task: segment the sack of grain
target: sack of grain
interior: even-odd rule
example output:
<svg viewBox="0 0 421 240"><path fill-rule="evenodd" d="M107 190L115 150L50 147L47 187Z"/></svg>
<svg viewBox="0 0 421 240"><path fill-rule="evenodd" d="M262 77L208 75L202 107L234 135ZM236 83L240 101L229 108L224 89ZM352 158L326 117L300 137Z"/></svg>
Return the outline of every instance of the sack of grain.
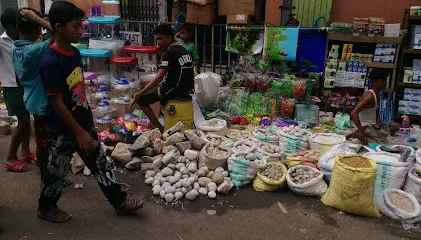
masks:
<svg viewBox="0 0 421 240"><path fill-rule="evenodd" d="M206 166L208 168L213 170L225 164L228 158L228 157L232 155L232 153L231 149L223 147L215 146L210 143L208 143L201 151L199 157L199 168Z"/></svg>
<svg viewBox="0 0 421 240"><path fill-rule="evenodd" d="M321 200L325 205L333 207L342 211L364 216L375 217L380 217L380 214L373 201L374 189L376 177L377 165L375 161L359 155L346 155L342 156L337 156L335 162L330 185L327 191L323 196Z"/></svg>
<svg viewBox="0 0 421 240"><path fill-rule="evenodd" d="M227 135L226 134L228 129L227 127L227 123L225 120L221 119L214 118L203 122L203 124L198 128L207 134L213 134L223 136Z"/></svg>
<svg viewBox="0 0 421 240"><path fill-rule="evenodd" d="M416 161L415 166L417 169L421 169L421 148L417 150L415 155Z"/></svg>
<svg viewBox="0 0 421 240"><path fill-rule="evenodd" d="M335 146L328 152L323 155L319 158L318 165L321 172L324 173L326 180L329 182L331 178L332 172L333 171L336 159L336 156L341 155L351 154L355 154L356 153L354 149L350 148L348 144L341 144Z"/></svg>
<svg viewBox="0 0 421 240"><path fill-rule="evenodd" d="M279 146L284 150L287 155L292 153L309 149L309 144L308 139L313 135L311 132L297 128L294 128L288 132L280 131L279 134L280 134L279 141Z"/></svg>
<svg viewBox="0 0 421 240"><path fill-rule="evenodd" d="M286 178L287 169L286 169L285 165L284 165L280 163L270 162L271 163L267 163L266 168L258 171L256 176L253 182L253 188L257 191L261 192L266 191L275 191L284 186Z"/></svg>
<svg viewBox="0 0 421 240"><path fill-rule="evenodd" d="M254 180L259 169L264 169L267 164L267 160L264 158L258 159L254 161L246 160L245 155L241 155L233 154L227 161L229 173L232 181L237 188L244 186L250 183Z"/></svg>
<svg viewBox="0 0 421 240"><path fill-rule="evenodd" d="M302 165L298 165L289 169L287 173L286 179L289 187L293 192L299 195L321 197L325 193L327 189L327 185L323 179L324 174L315 168L310 167Z"/></svg>
<svg viewBox="0 0 421 240"><path fill-rule="evenodd" d="M414 227L416 227L413 225L421 221L421 208L417 200L413 195L398 189L386 189L380 199L382 200L377 206L380 212L386 216L396 221L401 222L406 231Z"/></svg>
<svg viewBox="0 0 421 240"><path fill-rule="evenodd" d="M403 190L408 193L413 194L420 204L421 204L421 179L416 176L414 172L418 170L415 168L411 168L409 171L404 188Z"/></svg>

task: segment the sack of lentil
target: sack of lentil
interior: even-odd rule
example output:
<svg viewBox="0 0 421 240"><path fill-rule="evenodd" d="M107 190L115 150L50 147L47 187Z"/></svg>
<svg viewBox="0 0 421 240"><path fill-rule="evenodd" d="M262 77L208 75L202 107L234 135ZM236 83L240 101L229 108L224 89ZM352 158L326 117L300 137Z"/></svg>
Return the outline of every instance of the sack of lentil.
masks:
<svg viewBox="0 0 421 240"><path fill-rule="evenodd" d="M327 185L323 179L324 174L318 170L318 169L303 165L299 165L289 169L286 177L289 188L295 193L299 195L321 197L325 193L327 189Z"/></svg>
<svg viewBox="0 0 421 240"><path fill-rule="evenodd" d="M416 226L413 225L421 221L421 208L417 200L413 195L398 189L386 189L381 197L382 201L377 206L380 212L386 216L396 221L401 222L406 231Z"/></svg>
<svg viewBox="0 0 421 240"><path fill-rule="evenodd" d="M287 170L285 166L286 165L284 165L280 163L270 162L271 163L267 163L266 168L257 172L257 175L253 182L253 188L257 191L261 192L266 191L275 191L284 186L286 177Z"/></svg>
<svg viewBox="0 0 421 240"><path fill-rule="evenodd" d="M416 175L416 171L420 171L415 168L411 168L409 171L403 191L413 194L420 204L421 204L421 178Z"/></svg>
<svg viewBox="0 0 421 240"><path fill-rule="evenodd" d="M369 217L380 217L380 214L373 201L374 189L376 177L377 165L375 161L359 155L347 155L343 156L337 156L335 163L329 188L328 189L321 199L324 204L340 210L346 212Z"/></svg>

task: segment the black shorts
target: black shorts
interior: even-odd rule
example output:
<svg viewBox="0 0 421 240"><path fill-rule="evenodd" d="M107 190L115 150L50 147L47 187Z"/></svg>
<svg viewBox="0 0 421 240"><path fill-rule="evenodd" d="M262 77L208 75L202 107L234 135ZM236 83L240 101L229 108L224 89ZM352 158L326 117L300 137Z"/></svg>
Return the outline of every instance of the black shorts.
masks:
<svg viewBox="0 0 421 240"><path fill-rule="evenodd" d="M154 92L141 96L139 100L137 102L140 106L144 107L149 106L156 103L156 102L160 102L162 106L166 106L165 105L167 101L160 97L157 91L154 91Z"/></svg>

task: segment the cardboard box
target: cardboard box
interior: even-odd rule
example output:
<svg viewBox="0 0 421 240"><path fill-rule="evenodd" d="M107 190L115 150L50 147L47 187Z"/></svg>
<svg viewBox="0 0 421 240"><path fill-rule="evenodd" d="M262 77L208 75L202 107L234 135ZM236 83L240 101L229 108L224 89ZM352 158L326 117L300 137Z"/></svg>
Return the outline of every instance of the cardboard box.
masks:
<svg viewBox="0 0 421 240"><path fill-rule="evenodd" d="M223 15L235 15L240 14L255 15L255 0L218 0L218 13L220 16Z"/></svg>
<svg viewBox="0 0 421 240"><path fill-rule="evenodd" d="M194 3L200 5L205 5L216 4L217 2L217 0L188 0L188 2Z"/></svg>
<svg viewBox="0 0 421 240"><path fill-rule="evenodd" d="M203 6L195 4L189 3L187 5L187 17L186 22L189 23L200 25L212 25L216 17L217 6L215 5L207 5Z"/></svg>
<svg viewBox="0 0 421 240"><path fill-rule="evenodd" d="M228 15L227 18L227 24L252 24L252 20L250 15L242 14L239 14L235 15Z"/></svg>

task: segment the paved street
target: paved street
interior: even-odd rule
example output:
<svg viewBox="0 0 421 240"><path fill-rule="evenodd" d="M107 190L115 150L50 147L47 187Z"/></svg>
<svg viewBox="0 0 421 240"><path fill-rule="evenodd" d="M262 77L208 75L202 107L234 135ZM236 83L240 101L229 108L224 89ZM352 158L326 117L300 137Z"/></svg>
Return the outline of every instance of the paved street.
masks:
<svg viewBox="0 0 421 240"><path fill-rule="evenodd" d="M338 239L377 239L421 239L421 230L413 231L404 231L400 224L383 217L378 219L361 217L342 213L323 205L318 199L296 196L288 190L272 193L257 193L250 187L232 192L226 196L218 195L218 200L201 199L191 202L183 201L183 205L171 206L152 196L150 188L143 183L143 178L140 173L123 171L118 173L118 180L126 186L131 196L140 197L146 201L145 208L136 215L125 217L117 216L102 194L93 178L82 175L70 175L70 179L75 183L84 183L84 189L79 190L67 186L59 203L62 208L74 216L70 222L59 224L53 224L40 220L36 216L40 177L39 168L35 167L33 171L21 174L0 170L0 224L3 228L0 239L16 240L26 236L28 240L39 239L45 240L50 239L113 239L172 239L176 240L207 239L309 239L317 240ZM4 159L10 137L1 137L0 142L0 159ZM278 206L277 202L281 202L289 212L285 215ZM217 215L209 215L208 210L215 210Z"/></svg>

